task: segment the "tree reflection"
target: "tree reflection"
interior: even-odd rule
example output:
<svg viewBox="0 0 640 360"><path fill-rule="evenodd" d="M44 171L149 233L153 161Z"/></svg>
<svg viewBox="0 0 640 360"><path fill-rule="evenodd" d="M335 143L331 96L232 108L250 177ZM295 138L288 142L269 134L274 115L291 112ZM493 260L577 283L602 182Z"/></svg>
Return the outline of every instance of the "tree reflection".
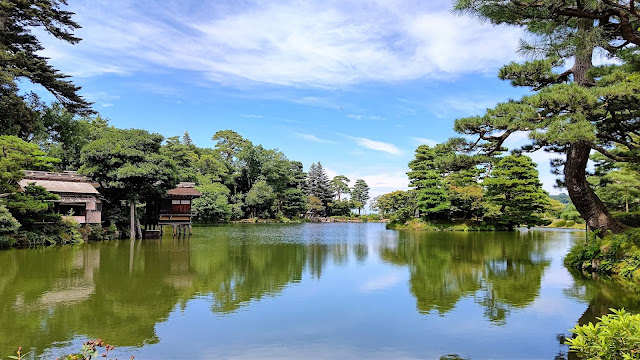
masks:
<svg viewBox="0 0 640 360"><path fill-rule="evenodd" d="M380 249L381 258L390 263L409 266L411 291L416 298L418 311L425 313L436 311L441 314L451 311L461 298L468 296L475 296L477 302L484 307L484 316L499 324L504 322L511 308L525 307L535 300L539 293L542 275L549 262L544 257L545 234L529 232L517 233L451 233L401 232L396 246L385 246Z"/></svg>
<svg viewBox="0 0 640 360"><path fill-rule="evenodd" d="M117 346L141 346L159 341L155 331L156 324L167 319L176 306L185 307L188 301L198 295L211 295L213 312L223 314L234 311L250 301L277 294L289 283L300 281L308 258L311 272L319 277L330 250L326 245L294 243L266 244L251 240L239 243L220 234L211 244L192 249L192 239L171 239L138 241L134 243L116 242L30 250L11 250L0 253L0 349L33 348L38 355L52 344L72 340L75 336L100 337ZM342 258L342 249L334 251Z"/></svg>

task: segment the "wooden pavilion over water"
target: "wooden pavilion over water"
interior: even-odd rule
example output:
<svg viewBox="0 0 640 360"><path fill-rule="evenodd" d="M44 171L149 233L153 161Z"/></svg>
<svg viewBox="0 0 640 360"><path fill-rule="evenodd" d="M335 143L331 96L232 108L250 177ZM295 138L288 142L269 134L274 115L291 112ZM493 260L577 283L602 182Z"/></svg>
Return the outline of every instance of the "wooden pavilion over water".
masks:
<svg viewBox="0 0 640 360"><path fill-rule="evenodd" d="M145 221L145 237L152 237L162 235L162 226L167 225L172 226L174 235L185 233L192 234L192 219L193 215L192 208L192 200L203 195L195 189L195 183L189 182L183 182L178 184L175 188L167 191L167 196L160 199L154 199L147 201Z"/></svg>

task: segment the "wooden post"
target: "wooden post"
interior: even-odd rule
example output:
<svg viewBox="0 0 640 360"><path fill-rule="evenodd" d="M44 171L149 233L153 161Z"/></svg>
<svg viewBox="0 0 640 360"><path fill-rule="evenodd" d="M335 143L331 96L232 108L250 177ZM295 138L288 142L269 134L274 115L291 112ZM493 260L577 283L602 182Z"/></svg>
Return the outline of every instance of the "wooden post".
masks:
<svg viewBox="0 0 640 360"><path fill-rule="evenodd" d="M130 201L130 239L133 240L135 239L135 203L132 201Z"/></svg>
<svg viewBox="0 0 640 360"><path fill-rule="evenodd" d="M173 235L174 237L177 233L177 230L176 225L171 226L173 227Z"/></svg>
<svg viewBox="0 0 640 360"><path fill-rule="evenodd" d="M143 238L142 231L139 219L136 218L136 227L139 238L141 239Z"/></svg>
<svg viewBox="0 0 640 360"><path fill-rule="evenodd" d="M193 233L192 229L192 225L190 224L188 225L189 229L189 235L192 235Z"/></svg>

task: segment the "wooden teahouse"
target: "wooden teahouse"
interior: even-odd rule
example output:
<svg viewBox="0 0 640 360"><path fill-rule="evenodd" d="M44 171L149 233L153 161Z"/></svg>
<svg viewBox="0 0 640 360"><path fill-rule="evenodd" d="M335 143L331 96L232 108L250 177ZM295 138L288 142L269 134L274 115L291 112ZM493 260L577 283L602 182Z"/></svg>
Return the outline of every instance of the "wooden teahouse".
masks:
<svg viewBox="0 0 640 360"><path fill-rule="evenodd" d="M192 210L192 203L193 199L202 196L195 188L195 183L187 182L181 182L174 189L168 190L165 198L151 200L147 201L145 228L145 237L151 237L162 232L162 225L168 225L172 226L174 235L178 234L187 233L191 234L192 230L191 224L193 215Z"/></svg>
<svg viewBox="0 0 640 360"><path fill-rule="evenodd" d="M43 187L48 191L59 196L60 200L54 200L56 211L66 218L72 218L80 224L101 224L102 200L100 195L96 188L98 184L92 182L86 177L71 171L61 173L57 172L33 171L23 171L24 177L19 182L19 186L23 189L28 185L32 183Z"/></svg>

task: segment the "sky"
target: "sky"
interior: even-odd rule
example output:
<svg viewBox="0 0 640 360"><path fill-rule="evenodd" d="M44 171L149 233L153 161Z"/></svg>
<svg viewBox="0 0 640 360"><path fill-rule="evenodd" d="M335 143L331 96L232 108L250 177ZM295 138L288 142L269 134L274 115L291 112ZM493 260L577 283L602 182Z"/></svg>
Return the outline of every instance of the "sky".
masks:
<svg viewBox="0 0 640 360"><path fill-rule="evenodd" d="M515 27L495 27L468 16L452 13L450 0L415 1L411 0L269 1L258 0L176 1L72 1L67 9L76 13L74 18L82 27L75 34L84 40L73 46L45 35L39 36L45 48L42 52L56 68L71 76L74 83L82 87L81 93L110 124L122 128L142 128L169 137L188 133L199 147L213 147L212 135L219 130L232 129L254 143L283 151L289 159L303 162L306 170L312 163L321 162L331 177L344 173L354 185L356 179L364 179L371 188L371 197L396 190L407 189L408 164L419 144L433 145L457 134L453 130L454 119L482 114L497 103L522 96L526 92L496 78L499 68L510 61L523 61L516 51L523 32ZM540 151L531 155L538 164L544 188L552 194L560 192L554 186L555 178L549 171L550 154ZM527 134L516 134L506 144L515 147L527 143Z"/></svg>

